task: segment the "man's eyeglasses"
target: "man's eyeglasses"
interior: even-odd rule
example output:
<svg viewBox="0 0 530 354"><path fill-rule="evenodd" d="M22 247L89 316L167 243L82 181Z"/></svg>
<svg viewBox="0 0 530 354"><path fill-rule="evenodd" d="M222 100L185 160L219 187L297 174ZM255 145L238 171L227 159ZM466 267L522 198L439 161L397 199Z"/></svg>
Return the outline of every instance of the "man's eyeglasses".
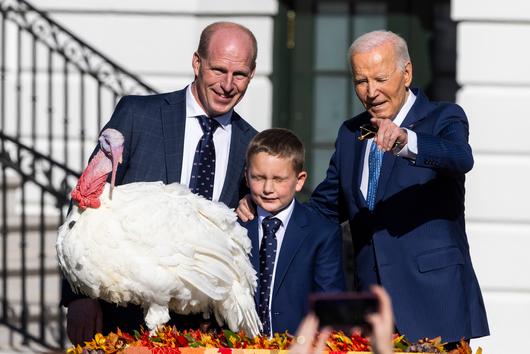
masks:
<svg viewBox="0 0 530 354"><path fill-rule="evenodd" d="M358 140L362 141L373 138L376 134L378 130L378 128L374 126L369 123L367 123L360 126L360 131L361 135L358 138Z"/></svg>

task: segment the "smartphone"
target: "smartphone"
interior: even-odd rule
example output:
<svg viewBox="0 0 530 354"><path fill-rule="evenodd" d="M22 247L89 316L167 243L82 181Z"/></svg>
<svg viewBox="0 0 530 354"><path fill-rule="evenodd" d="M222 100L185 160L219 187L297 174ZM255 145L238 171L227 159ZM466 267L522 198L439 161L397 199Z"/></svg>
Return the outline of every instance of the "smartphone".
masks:
<svg viewBox="0 0 530 354"><path fill-rule="evenodd" d="M379 308L378 300L374 294L366 292L361 293L357 292L344 292L340 293L316 293L310 295L310 308L319 319L320 328L328 326L336 330L340 330L348 332L357 326L364 333L370 332L370 326L366 320L366 315L372 313L377 312Z"/></svg>

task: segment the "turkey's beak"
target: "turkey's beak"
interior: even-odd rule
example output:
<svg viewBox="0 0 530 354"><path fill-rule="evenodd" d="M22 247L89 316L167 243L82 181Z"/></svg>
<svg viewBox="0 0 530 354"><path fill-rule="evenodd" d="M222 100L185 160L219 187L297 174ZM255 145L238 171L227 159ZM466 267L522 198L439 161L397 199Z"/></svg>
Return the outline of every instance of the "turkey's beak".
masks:
<svg viewBox="0 0 530 354"><path fill-rule="evenodd" d="M123 162L122 161L123 145L116 147L111 147L112 163L112 168L111 183L110 188L109 199L112 200L112 196L114 187L115 185L116 173L118 164Z"/></svg>

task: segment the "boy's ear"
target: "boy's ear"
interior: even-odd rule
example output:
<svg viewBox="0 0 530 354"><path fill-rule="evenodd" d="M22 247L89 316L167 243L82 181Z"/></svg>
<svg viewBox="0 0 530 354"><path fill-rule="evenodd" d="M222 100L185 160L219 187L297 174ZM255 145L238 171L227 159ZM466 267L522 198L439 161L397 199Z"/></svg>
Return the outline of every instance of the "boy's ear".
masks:
<svg viewBox="0 0 530 354"><path fill-rule="evenodd" d="M307 173L306 171L302 171L298 174L297 179L296 187L295 188L296 192L300 192L302 189L304 185L307 178Z"/></svg>

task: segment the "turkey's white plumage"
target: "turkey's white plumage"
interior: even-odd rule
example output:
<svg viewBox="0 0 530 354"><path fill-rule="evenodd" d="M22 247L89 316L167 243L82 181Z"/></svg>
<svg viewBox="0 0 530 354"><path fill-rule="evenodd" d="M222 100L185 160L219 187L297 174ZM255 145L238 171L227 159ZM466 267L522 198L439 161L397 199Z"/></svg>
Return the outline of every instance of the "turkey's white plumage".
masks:
<svg viewBox="0 0 530 354"><path fill-rule="evenodd" d="M254 305L253 294L256 287L256 273L248 258L251 246L246 230L237 223L235 213L223 204L209 201L192 193L184 186L177 184L166 185L160 182L139 182L119 186L114 189L112 199L108 198L110 185L106 184L101 200L101 206L96 209L89 208L82 210L74 206L65 223L59 228L57 246L59 262L64 274L73 288L91 297L119 304L134 303L143 306L146 317L146 323L151 330L169 320L168 307L180 314L213 312L220 322L226 322L231 330L244 329L249 335L257 335L261 327Z"/></svg>

